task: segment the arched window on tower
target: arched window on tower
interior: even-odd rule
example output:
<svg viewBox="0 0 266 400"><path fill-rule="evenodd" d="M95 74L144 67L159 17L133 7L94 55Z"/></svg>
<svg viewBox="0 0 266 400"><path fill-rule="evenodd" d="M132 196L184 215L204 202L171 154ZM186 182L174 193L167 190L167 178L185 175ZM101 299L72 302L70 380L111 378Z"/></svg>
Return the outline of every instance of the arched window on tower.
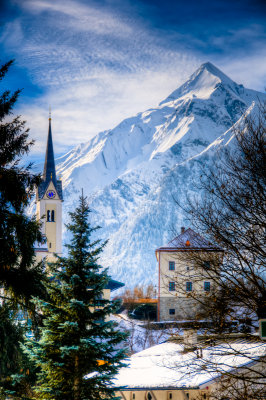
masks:
<svg viewBox="0 0 266 400"><path fill-rule="evenodd" d="M47 210L47 222L50 222L50 210Z"/></svg>
<svg viewBox="0 0 266 400"><path fill-rule="evenodd" d="M51 221L54 222L55 222L55 212L53 209L51 212Z"/></svg>

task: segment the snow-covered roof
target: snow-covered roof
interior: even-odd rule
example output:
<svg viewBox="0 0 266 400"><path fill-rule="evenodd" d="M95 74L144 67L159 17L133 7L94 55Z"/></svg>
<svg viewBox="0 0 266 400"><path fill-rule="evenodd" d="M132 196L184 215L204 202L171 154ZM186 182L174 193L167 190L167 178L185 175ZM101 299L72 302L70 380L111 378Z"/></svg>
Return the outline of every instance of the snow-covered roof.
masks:
<svg viewBox="0 0 266 400"><path fill-rule="evenodd" d="M216 251L222 251L222 248L214 245L197 233L190 228L186 229L183 232L168 243L160 248L156 249L156 251L180 251L189 250L194 249L192 250L200 249Z"/></svg>
<svg viewBox="0 0 266 400"><path fill-rule="evenodd" d="M184 347L182 343L168 342L157 345L133 355L130 357L128 366L121 369L115 378L114 385L123 387L127 390L134 389L153 389L204 388L208 386L208 382L218 378L224 372L228 372L236 368L243 367L255 362L266 353L266 344L255 337L253 341L245 339L232 341L230 344L221 343L215 346L211 346L203 348L203 358L197 358L197 351L184 352ZM206 368L206 360L209 360L211 364Z"/></svg>

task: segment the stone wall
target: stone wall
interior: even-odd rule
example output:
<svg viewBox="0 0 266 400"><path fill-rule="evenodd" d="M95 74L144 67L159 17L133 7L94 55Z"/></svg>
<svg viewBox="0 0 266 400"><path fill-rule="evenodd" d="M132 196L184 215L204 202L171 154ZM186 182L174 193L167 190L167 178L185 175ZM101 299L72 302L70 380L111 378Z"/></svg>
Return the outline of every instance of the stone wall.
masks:
<svg viewBox="0 0 266 400"><path fill-rule="evenodd" d="M178 297L173 296L169 297L159 297L160 317L160 321L179 320L195 319L196 315L200 308L200 305L194 299L183 297ZM175 310L175 314L170 314L169 311L170 309Z"/></svg>

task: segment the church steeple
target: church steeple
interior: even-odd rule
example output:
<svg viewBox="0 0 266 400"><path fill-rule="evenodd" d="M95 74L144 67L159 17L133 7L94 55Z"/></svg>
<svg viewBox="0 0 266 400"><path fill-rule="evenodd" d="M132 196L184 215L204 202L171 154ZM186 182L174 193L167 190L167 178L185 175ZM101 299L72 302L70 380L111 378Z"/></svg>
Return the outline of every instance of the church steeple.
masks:
<svg viewBox="0 0 266 400"><path fill-rule="evenodd" d="M42 178L36 190L37 216L38 220L42 221L42 232L46 239L47 252L50 254L56 253L60 254L62 251L62 200L63 202L62 184L61 180L57 180L56 175L51 126L51 113L49 113L49 122L47 142L45 160Z"/></svg>
<svg viewBox="0 0 266 400"><path fill-rule="evenodd" d="M44 166L43 170L42 179L38 187L37 194L37 198L41 200L44 196L52 180L53 185L55 189L60 200L63 200L62 186L62 182L59 180L57 180L56 173L54 156L53 145L52 135L51 120L51 112L49 109L49 122L47 142L46 148L46 152Z"/></svg>
<svg viewBox="0 0 266 400"><path fill-rule="evenodd" d="M51 180L56 184L56 178L55 163L54 158L53 143L52 139L51 118L51 110L49 113L49 124L47 142L45 160L43 172L43 179L46 183L47 182Z"/></svg>

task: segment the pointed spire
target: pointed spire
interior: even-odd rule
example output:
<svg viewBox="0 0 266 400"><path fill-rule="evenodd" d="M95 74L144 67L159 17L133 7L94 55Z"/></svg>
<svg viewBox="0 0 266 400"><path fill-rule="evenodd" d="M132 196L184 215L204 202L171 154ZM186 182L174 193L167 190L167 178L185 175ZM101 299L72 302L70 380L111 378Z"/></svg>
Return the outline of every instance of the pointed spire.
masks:
<svg viewBox="0 0 266 400"><path fill-rule="evenodd" d="M55 164L54 159L53 144L52 140L51 119L51 107L49 107L49 125L47 143L45 160L43 174L43 180L47 182L48 181L53 180L55 184L56 183L56 179Z"/></svg>

